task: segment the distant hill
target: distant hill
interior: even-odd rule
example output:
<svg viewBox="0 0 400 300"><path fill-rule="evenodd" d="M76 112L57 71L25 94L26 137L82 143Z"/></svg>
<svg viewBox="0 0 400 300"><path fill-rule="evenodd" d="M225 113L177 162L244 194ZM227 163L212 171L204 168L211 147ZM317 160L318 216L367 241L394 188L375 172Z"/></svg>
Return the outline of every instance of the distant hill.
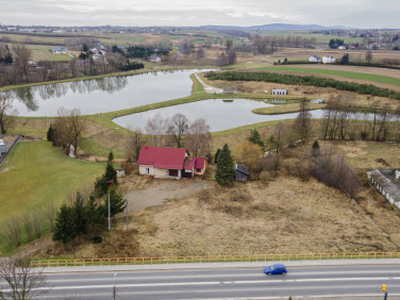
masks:
<svg viewBox="0 0 400 300"><path fill-rule="evenodd" d="M304 25L296 24L274 23L269 24L261 25L245 27L233 26L218 26L214 25L202 26L201 28L212 30L237 30L266 31L270 31L291 30L316 30L339 29L351 29L346 27L340 26L323 26L315 24L308 24Z"/></svg>

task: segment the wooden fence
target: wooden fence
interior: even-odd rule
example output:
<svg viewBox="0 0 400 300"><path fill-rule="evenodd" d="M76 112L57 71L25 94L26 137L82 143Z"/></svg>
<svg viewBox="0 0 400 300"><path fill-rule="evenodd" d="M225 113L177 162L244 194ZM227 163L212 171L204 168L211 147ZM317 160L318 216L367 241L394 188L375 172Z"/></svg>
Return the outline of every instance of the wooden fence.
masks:
<svg viewBox="0 0 400 300"><path fill-rule="evenodd" d="M322 253L300 254L277 254L255 255L228 255L206 256L191 256L161 257L132 257L110 258L94 258L76 259L70 258L62 259L58 258L46 259L35 259L31 261L32 267L49 267L72 266L83 266L106 265L127 264L131 265L154 264L179 263L202 263L225 262L246 262L291 261L318 260L349 259L372 259L395 258L400 258L400 252L360 252L356 253Z"/></svg>

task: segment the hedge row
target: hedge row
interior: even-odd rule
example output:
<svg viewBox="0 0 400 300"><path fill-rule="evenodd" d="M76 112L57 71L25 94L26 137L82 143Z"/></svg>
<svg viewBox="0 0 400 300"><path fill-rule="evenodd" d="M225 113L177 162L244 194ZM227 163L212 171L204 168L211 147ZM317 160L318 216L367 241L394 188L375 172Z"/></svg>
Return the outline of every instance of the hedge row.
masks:
<svg viewBox="0 0 400 300"><path fill-rule="evenodd" d="M302 76L282 74L263 72L234 72L219 72L218 73L212 72L206 74L206 77L211 80L243 81L260 81L291 85L298 85L322 87L331 87L339 90L343 90L375 96L386 97L400 100L400 93L393 90L382 88L369 84L360 84L352 82L334 80L334 79L311 76Z"/></svg>

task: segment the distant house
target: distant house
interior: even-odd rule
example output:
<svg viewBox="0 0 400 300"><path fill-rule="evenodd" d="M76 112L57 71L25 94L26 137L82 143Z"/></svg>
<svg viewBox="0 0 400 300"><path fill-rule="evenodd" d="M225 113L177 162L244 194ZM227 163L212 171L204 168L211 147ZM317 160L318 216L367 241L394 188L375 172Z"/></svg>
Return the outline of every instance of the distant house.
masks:
<svg viewBox="0 0 400 300"><path fill-rule="evenodd" d="M195 175L201 175L205 172L207 165L205 158L195 157L190 157L187 149L181 148L151 147L144 145L141 150L138 161L139 169L139 174L153 176L156 178L171 179L191 178Z"/></svg>
<svg viewBox="0 0 400 300"><path fill-rule="evenodd" d="M58 47L55 47L52 49L51 50L53 54L67 54L69 53L69 49L65 48L61 46L56 46Z"/></svg>
<svg viewBox="0 0 400 300"><path fill-rule="evenodd" d="M6 146L2 139L0 139L0 156L7 151Z"/></svg>
<svg viewBox="0 0 400 300"><path fill-rule="evenodd" d="M272 89L272 95L287 95L287 89Z"/></svg>
<svg viewBox="0 0 400 300"><path fill-rule="evenodd" d="M400 179L400 168L399 170L395 170L395 179L398 180Z"/></svg>
<svg viewBox="0 0 400 300"><path fill-rule="evenodd" d="M234 92L235 91L231 88L225 88L227 89L223 89L223 94L233 94Z"/></svg>
<svg viewBox="0 0 400 300"><path fill-rule="evenodd" d="M311 56L310 56L308 60L310 62L321 62L321 58L319 56L315 55Z"/></svg>
<svg viewBox="0 0 400 300"><path fill-rule="evenodd" d="M31 60L29 60L28 63L28 69L31 73L32 72L36 71L37 67L37 63Z"/></svg>
<svg viewBox="0 0 400 300"><path fill-rule="evenodd" d="M338 47L338 50L346 50L347 49L347 45L342 45Z"/></svg>
<svg viewBox="0 0 400 300"><path fill-rule="evenodd" d="M249 176L249 171L247 167L241 164L235 164L235 180L238 181L247 181Z"/></svg>
<svg viewBox="0 0 400 300"><path fill-rule="evenodd" d="M161 62L161 58L158 56L153 54L153 55L150 56L149 61L155 63L159 63Z"/></svg>
<svg viewBox="0 0 400 300"><path fill-rule="evenodd" d="M326 64L336 63L336 58L335 58L331 56L323 56L322 61L325 65Z"/></svg>

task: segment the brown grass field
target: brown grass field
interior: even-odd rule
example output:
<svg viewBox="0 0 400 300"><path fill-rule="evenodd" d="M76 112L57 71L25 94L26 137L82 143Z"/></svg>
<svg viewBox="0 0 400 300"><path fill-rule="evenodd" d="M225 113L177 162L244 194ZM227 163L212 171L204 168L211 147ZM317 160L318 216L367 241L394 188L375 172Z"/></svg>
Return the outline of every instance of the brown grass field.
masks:
<svg viewBox="0 0 400 300"><path fill-rule="evenodd" d="M52 255L61 255L70 257L167 256L273 254L292 253L296 254L313 253L397 251L400 244L400 217L384 201L383 197L373 190L366 182L365 170L384 166L377 159L383 157L390 166L399 166L400 149L397 145L373 142L340 142L320 141L321 148L332 144L356 168L363 186L356 199L356 204L340 191L328 187L314 179L306 181L290 176L283 170L274 175L264 176L261 180L235 184L234 188L223 188L213 183L199 193L179 199L171 199L163 204L130 216L129 231L125 230L125 216L114 222L112 234L106 234L104 243L97 245L87 242L71 245L71 251L64 252L61 247L52 245ZM139 185L141 190L152 189L152 181L133 174L125 178L122 184L125 190L136 189ZM285 154L283 164L299 157L311 148L311 143L290 150ZM39 256L47 257L43 251ZM212 170L208 177L212 179ZM241 133L242 138L248 133Z"/></svg>

